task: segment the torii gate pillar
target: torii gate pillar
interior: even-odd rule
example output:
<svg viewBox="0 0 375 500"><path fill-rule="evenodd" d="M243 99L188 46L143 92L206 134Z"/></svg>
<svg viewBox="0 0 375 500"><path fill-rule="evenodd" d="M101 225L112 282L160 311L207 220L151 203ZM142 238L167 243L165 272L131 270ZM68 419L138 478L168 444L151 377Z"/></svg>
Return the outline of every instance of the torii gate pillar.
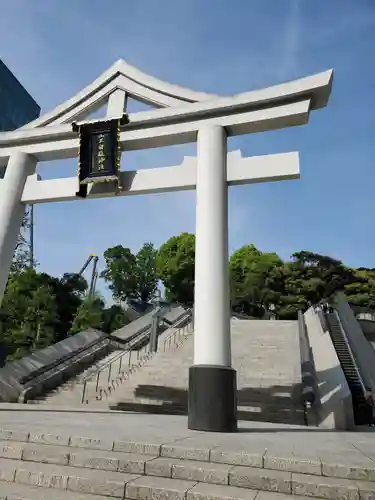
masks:
<svg viewBox="0 0 375 500"><path fill-rule="evenodd" d="M237 430L236 377L236 373L231 367L231 349L228 260L228 205L227 172L227 140L225 128L215 125L207 125L198 130L197 151L197 184L196 227L194 335L194 363L189 370L189 410L188 425L190 429L228 432Z"/></svg>
<svg viewBox="0 0 375 500"><path fill-rule="evenodd" d="M22 220L25 213L25 205L21 201L24 188L28 175L32 173L36 165L36 160L23 152L17 151L12 154L9 160L3 181L0 185L0 285L0 305L2 300L8 278L8 276L16 246Z"/></svg>

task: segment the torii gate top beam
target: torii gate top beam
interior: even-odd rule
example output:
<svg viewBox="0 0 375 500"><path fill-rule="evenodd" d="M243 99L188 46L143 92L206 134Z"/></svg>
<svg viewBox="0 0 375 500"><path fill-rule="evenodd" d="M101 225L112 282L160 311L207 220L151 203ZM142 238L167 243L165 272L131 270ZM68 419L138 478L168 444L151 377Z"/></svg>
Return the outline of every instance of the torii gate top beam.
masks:
<svg viewBox="0 0 375 500"><path fill-rule="evenodd" d="M308 121L309 111L323 107L327 104L331 89L333 77L332 70L264 89L242 93L228 97L221 97L192 91L163 82L142 73L120 60L90 85L71 99L45 115L16 131L0 133L0 166L5 166L13 151L21 150L35 156L38 161L68 158L76 156L78 148L78 140L68 123L83 115L86 105L94 106L97 100L106 97L118 89L125 93L164 108L130 114L130 122L121 134L120 142L125 150L156 147L196 141L196 131L206 122L218 124L226 128L228 136L302 124Z"/></svg>

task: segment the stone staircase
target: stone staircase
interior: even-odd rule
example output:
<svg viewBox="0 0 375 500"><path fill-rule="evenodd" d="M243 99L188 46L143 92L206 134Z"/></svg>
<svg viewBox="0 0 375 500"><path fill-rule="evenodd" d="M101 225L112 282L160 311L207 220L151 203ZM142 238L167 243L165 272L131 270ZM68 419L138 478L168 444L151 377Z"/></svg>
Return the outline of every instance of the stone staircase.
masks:
<svg viewBox="0 0 375 500"><path fill-rule="evenodd" d="M353 446L351 454L340 453L336 441L329 435L327 441L328 451L322 452L314 448L313 452L320 456L301 455L301 450L306 449L306 444L295 442L296 454L288 454L287 441L283 439L278 443L279 453L275 453L265 447L271 443L265 437L261 443L255 431L247 442L245 432L241 446L228 435L205 440L205 433L198 433L168 442L165 435L163 444L155 437L149 441L112 440L101 437L97 439L65 435L0 429L0 499L5 500L99 500L115 498L133 500L286 500L292 495L298 500L310 497L337 500L373 500L375 495L375 462ZM311 443L324 444L324 436L319 437L319 432L309 432L304 436L310 444L306 450L311 449ZM349 442L345 451L350 450ZM336 448L337 455L332 454Z"/></svg>
<svg viewBox="0 0 375 500"><path fill-rule="evenodd" d="M83 404L90 404L90 406L100 406L100 400L106 401L109 396L125 381L129 381L140 368L155 355L149 352L149 344L138 350L131 350L127 351L115 350L86 370L76 378L68 381L54 390L40 397L30 401L27 403L43 405L66 407L79 407ZM180 328L170 328L161 333L159 337L158 344L161 349L173 352L182 343L185 336L190 330L188 326ZM87 377L92 374L91 378Z"/></svg>
<svg viewBox="0 0 375 500"><path fill-rule="evenodd" d="M96 400L96 396L102 391L109 393L113 390L114 383L121 373L129 373L139 368L148 352L146 348L136 351L135 350L125 351L117 350L113 351L94 365L90 367L77 377L68 381L52 391L46 394L27 402L30 404L35 404L76 407L82 404L87 404ZM84 389L85 381L91 373L93 376L86 381L86 386Z"/></svg>
<svg viewBox="0 0 375 500"><path fill-rule="evenodd" d="M237 320L231 322L232 336L232 352L233 366L237 370L238 382L238 406L240 419L295 424L303 424L303 410L300 403L301 372L298 325L295 321L249 321ZM141 368L113 391L107 399L101 402L101 406L119 410L156 412L158 413L187 414L188 367L193 363L193 335L188 335L177 350L169 350L159 352L153 357L145 360Z"/></svg>

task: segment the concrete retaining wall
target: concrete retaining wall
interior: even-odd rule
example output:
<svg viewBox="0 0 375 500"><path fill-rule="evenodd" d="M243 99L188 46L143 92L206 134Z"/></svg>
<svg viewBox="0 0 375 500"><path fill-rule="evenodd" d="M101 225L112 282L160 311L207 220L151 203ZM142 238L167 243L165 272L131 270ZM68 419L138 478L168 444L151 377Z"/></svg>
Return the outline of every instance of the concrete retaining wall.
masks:
<svg viewBox="0 0 375 500"><path fill-rule="evenodd" d="M0 401L17 401L19 395L25 387L26 380L37 376L45 368L61 359L74 353L96 341L106 338L106 335L97 330L90 329L72 336L46 348L24 357L22 359L8 363L0 370Z"/></svg>
<svg viewBox="0 0 375 500"><path fill-rule="evenodd" d="M323 328L320 320L314 309L310 308L304 315L309 341L314 361L318 391L320 399L317 406L319 427L332 428L343 430L354 428L354 420L351 393L328 331Z"/></svg>

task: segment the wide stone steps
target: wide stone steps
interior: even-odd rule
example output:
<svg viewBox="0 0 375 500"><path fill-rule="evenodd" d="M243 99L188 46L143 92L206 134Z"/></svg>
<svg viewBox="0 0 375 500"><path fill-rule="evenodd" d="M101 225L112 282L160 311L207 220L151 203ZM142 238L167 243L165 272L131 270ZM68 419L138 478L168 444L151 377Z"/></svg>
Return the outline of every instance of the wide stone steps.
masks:
<svg viewBox="0 0 375 500"><path fill-rule="evenodd" d="M217 500L242 499L286 500L288 495L340 500L373 500L375 496L375 462L369 458L355 459L350 463L350 457L336 457L336 461L303 458L295 455L287 456L276 456L267 452L258 454L251 450L228 450L185 447L183 439L174 444L159 445L153 442L105 441L81 437L70 437L6 431L0 431L0 499L57 499L94 500L98 498L125 498L131 500L194 500L213 499Z"/></svg>
<svg viewBox="0 0 375 500"><path fill-rule="evenodd" d="M239 419L303 425L304 417L301 401L301 372L298 327L296 322L280 321L231 321L233 366L237 371ZM127 411L186 414L188 395L188 371L193 361L193 335L187 335L177 351L158 352L154 357L147 360L139 371L113 391L109 397L102 401L102 407Z"/></svg>

